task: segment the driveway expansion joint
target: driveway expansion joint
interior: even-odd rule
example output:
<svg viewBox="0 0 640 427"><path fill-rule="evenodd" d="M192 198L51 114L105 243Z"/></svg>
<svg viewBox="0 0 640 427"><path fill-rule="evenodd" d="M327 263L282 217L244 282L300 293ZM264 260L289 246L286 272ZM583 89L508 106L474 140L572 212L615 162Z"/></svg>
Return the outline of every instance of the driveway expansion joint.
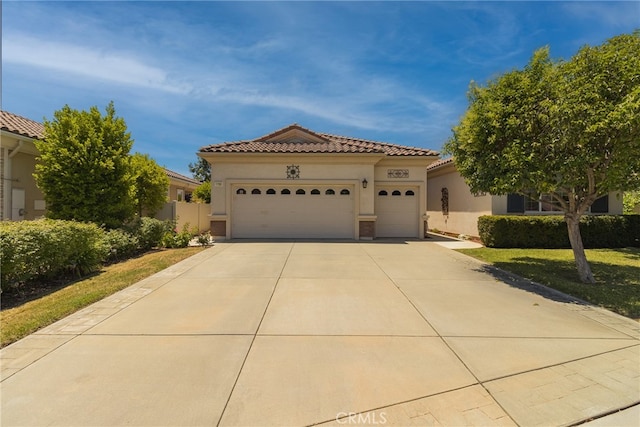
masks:
<svg viewBox="0 0 640 427"><path fill-rule="evenodd" d="M501 283L461 255L428 242L411 242L404 244L291 242L277 243L228 243L176 269L158 275L155 282L142 282L131 287L132 303L118 298L107 317L100 311L92 325L91 312L73 317L61 334L43 330L3 350L3 424L44 424L26 418L42 416L49 424L80 425L81 416L90 415L93 424L294 425L341 425L352 414L385 414L388 425L421 425L438 422L444 425L574 425L638 404L640 342L629 322L589 306L574 307L554 298ZM322 269L310 272L314 259L321 260ZM140 396L146 396L146 405L130 405ZM12 359L4 357L10 347L15 350ZM16 364L5 371L5 359Z"/></svg>

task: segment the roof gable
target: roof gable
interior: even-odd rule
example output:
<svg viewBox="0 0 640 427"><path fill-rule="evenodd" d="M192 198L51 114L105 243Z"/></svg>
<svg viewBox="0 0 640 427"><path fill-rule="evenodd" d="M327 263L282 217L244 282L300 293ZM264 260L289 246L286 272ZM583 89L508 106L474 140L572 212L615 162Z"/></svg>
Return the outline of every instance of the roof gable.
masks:
<svg viewBox="0 0 640 427"><path fill-rule="evenodd" d="M292 143L301 142L326 143L328 139L306 128L304 128L296 123L278 130L259 138L254 141L271 142Z"/></svg>
<svg viewBox="0 0 640 427"><path fill-rule="evenodd" d="M272 154L291 154L302 153L325 154L333 153L378 154L390 156L423 157L437 157L438 153L432 150L420 148L403 146L395 144L380 142L316 132L303 127L297 124L293 124L256 139L223 143L206 146L200 149L200 153L249 153Z"/></svg>
<svg viewBox="0 0 640 427"><path fill-rule="evenodd" d="M447 165L455 163L454 162L454 157L450 157L445 159L441 159L433 163L427 167L427 171L432 171L436 169L438 169Z"/></svg>
<svg viewBox="0 0 640 427"><path fill-rule="evenodd" d="M164 169L166 174L170 179L174 179L186 182L197 186L201 184L202 183L194 179L178 173L174 171L170 170L166 168L162 168Z"/></svg>
<svg viewBox="0 0 640 427"><path fill-rule="evenodd" d="M0 129L15 134L35 139L42 139L44 135L44 128L43 124L34 121L9 112L0 110Z"/></svg>

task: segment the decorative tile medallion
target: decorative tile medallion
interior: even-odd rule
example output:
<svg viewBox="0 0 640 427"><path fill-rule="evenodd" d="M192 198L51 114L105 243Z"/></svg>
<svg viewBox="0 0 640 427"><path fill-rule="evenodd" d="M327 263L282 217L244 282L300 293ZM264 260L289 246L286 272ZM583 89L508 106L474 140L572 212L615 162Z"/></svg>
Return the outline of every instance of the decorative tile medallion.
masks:
<svg viewBox="0 0 640 427"><path fill-rule="evenodd" d="M390 178L408 178L409 176L409 170L407 169L388 169L387 172L387 177Z"/></svg>
<svg viewBox="0 0 640 427"><path fill-rule="evenodd" d="M286 175L287 173L287 179L299 179L300 177L300 167L297 165L289 165L288 167L287 165L287 170Z"/></svg>

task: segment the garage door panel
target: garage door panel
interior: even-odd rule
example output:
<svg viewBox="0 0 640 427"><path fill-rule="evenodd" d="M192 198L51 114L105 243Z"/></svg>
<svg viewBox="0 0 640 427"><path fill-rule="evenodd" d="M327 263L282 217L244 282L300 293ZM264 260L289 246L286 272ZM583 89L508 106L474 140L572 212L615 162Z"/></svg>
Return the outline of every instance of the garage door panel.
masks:
<svg viewBox="0 0 640 427"><path fill-rule="evenodd" d="M376 237L419 237L418 206L418 188L410 187L382 187L376 189L376 202L375 209L377 217L376 226Z"/></svg>
<svg viewBox="0 0 640 427"><path fill-rule="evenodd" d="M251 194L251 190L244 194L234 194L232 200L232 238L354 238L354 205L353 188L349 189L349 195L342 195L338 193L343 187L334 189L337 194L333 195L324 195L325 188L315 187L287 187L292 194L281 194L282 187L271 187L276 190L276 194L266 194L266 188L262 189L261 194ZM312 189L321 189L321 194L311 194ZM299 188L304 189L306 194L295 194Z"/></svg>

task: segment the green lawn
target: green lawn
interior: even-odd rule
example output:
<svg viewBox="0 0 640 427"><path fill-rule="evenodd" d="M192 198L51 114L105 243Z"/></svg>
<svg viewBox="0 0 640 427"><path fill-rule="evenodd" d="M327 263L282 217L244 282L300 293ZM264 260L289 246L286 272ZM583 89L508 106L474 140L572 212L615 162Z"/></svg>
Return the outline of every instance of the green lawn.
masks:
<svg viewBox="0 0 640 427"><path fill-rule="evenodd" d="M640 248L608 249L591 249L586 251L588 259L597 282L595 285L584 284L579 281L571 249L506 249L480 248L478 249L462 249L461 252L521 276L634 319L640 319Z"/></svg>
<svg viewBox="0 0 640 427"><path fill-rule="evenodd" d="M18 306L0 311L0 347L3 347L101 299L112 294L201 251L203 247L191 247L180 249L159 250L147 253L139 257L104 267L99 273L73 283L56 291Z"/></svg>

